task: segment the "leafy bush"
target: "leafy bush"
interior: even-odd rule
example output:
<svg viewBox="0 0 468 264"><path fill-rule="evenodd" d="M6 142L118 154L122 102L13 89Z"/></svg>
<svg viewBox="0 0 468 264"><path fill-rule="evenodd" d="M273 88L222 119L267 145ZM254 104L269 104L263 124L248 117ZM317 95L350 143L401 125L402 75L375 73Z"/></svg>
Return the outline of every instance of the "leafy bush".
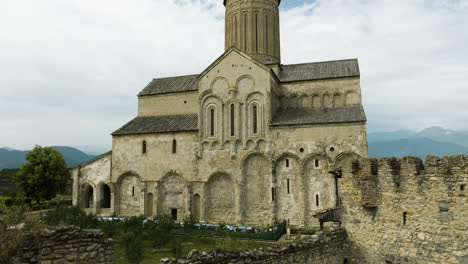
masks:
<svg viewBox="0 0 468 264"><path fill-rule="evenodd" d="M133 264L137 264L141 262L144 258L143 251L143 243L142 236L141 234L137 234L133 232L127 232L124 239L125 247L125 254L128 261Z"/></svg>
<svg viewBox="0 0 468 264"><path fill-rule="evenodd" d="M173 229L175 225L174 221L171 216L165 215L163 216L156 216L153 221L149 221L145 224L145 228L147 231L147 239L152 241L152 248L158 248L166 244L171 239L170 233L172 229Z"/></svg>
<svg viewBox="0 0 468 264"><path fill-rule="evenodd" d="M42 233L43 229L41 222L34 219L25 219L24 214L26 210L25 206L16 205L6 206L5 201L0 201L0 263L11 263L21 244L26 239L36 239ZM19 225L24 222L23 226Z"/></svg>
<svg viewBox="0 0 468 264"><path fill-rule="evenodd" d="M144 226L144 224L143 223L146 218L142 215L138 215L140 216L133 216L129 218L123 222L123 225L125 232L132 232L136 234L141 234L143 230Z"/></svg>
<svg viewBox="0 0 468 264"><path fill-rule="evenodd" d="M88 214L77 207L70 207L70 208L63 204L59 204L56 209L48 212L43 218L43 219L47 225L73 225L78 226L81 228L94 228L98 227L99 223L97 217L91 214Z"/></svg>

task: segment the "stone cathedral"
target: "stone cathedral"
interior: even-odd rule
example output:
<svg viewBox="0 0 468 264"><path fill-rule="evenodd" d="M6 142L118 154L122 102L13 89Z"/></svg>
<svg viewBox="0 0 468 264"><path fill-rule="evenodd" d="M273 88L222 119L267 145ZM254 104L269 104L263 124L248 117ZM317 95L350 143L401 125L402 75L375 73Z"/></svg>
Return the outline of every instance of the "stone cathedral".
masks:
<svg viewBox="0 0 468 264"><path fill-rule="evenodd" d="M367 157L366 118L361 102L360 73L357 59L293 64L281 64L279 13L280 0L225 0L225 52L202 72L192 75L152 79L138 95L138 115L113 133L112 150L73 169L73 204L101 216L129 216L143 214L148 217L167 214L178 220L191 217L204 222L252 225L268 225L287 220L292 225L315 225L317 221L312 215L317 211L337 207L340 203L337 178L330 172L340 167L345 160ZM304 60L314 56L304 54Z"/></svg>

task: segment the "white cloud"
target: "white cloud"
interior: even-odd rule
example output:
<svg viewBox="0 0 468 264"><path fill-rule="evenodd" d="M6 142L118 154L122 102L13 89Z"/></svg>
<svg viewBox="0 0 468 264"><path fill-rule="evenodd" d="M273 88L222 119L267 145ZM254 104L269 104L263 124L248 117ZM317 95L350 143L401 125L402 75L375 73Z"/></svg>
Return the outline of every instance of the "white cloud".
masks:
<svg viewBox="0 0 468 264"><path fill-rule="evenodd" d="M18 148L29 148L35 144L52 145L110 145L110 133L136 115L136 94L154 77L199 73L222 53L224 48L224 7L220 0L143 0L139 1L109 0L41 0L5 0L0 3L0 122L0 144ZM454 129L468 129L466 103L468 99L468 34L464 34L468 25L468 0L422 0L400 1L380 0L372 1L319 0L281 11L282 63L293 63L358 57L361 65L363 98L369 121L369 130L418 129L433 125L441 125Z"/></svg>

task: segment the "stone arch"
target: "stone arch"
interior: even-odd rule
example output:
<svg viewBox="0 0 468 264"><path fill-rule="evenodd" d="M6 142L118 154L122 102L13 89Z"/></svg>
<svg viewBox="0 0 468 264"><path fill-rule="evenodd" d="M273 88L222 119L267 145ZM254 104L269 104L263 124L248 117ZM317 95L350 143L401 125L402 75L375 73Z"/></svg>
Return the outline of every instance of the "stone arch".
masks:
<svg viewBox="0 0 468 264"><path fill-rule="evenodd" d="M101 183L97 186L99 186L99 194L100 208L103 209L107 209L111 208L112 205L111 200L111 189L109 185L105 183Z"/></svg>
<svg viewBox="0 0 468 264"><path fill-rule="evenodd" d="M276 202L276 220L281 221L285 220L294 225L299 225L303 223L303 194L303 180L301 170L301 163L299 157L291 153L284 153L275 160L274 165L274 169Z"/></svg>
<svg viewBox="0 0 468 264"><path fill-rule="evenodd" d="M317 211L334 207L336 203L335 184L334 176L329 173L331 164L330 159L325 154L319 153L315 153L308 156L303 165L305 178L306 194L306 202L310 211ZM319 196L320 202L318 206L316 204L316 198ZM308 220L312 222L312 219Z"/></svg>
<svg viewBox="0 0 468 264"><path fill-rule="evenodd" d="M270 190L272 186L271 168L271 164L267 158L261 154L257 153L250 153L242 160L243 182L243 194L241 197L241 213L243 221L247 224L259 225L266 224L270 224L272 219L270 210L271 198Z"/></svg>
<svg viewBox="0 0 468 264"><path fill-rule="evenodd" d="M345 104L346 105L355 105L360 103L359 100L358 94L356 92L352 91L347 91L345 95L345 100L344 98Z"/></svg>
<svg viewBox="0 0 468 264"><path fill-rule="evenodd" d="M253 91L255 86L255 82L253 77L249 75L243 75L238 78L236 82L236 87L238 91L242 90L248 92L249 92Z"/></svg>
<svg viewBox="0 0 468 264"><path fill-rule="evenodd" d="M321 103L321 99L319 95L317 94L313 94L312 97L311 102L312 100L312 107L315 108L319 108L323 105Z"/></svg>
<svg viewBox="0 0 468 264"><path fill-rule="evenodd" d="M139 175L134 172L129 171L123 174L119 177L117 181L118 191L118 200L119 214L122 216L134 216L142 214L144 196L143 195L144 192L143 183Z"/></svg>
<svg viewBox="0 0 468 264"><path fill-rule="evenodd" d="M229 86L229 83L227 79L223 77L216 77L212 82L210 86L210 88L213 92L218 94L228 90Z"/></svg>
<svg viewBox="0 0 468 264"><path fill-rule="evenodd" d="M334 167L335 169L342 168L343 164L348 160L355 161L361 159L361 157L359 154L352 152L343 152L339 154L338 154L334 162Z"/></svg>
<svg viewBox="0 0 468 264"><path fill-rule="evenodd" d="M332 105L332 103L330 95L328 93L324 93L326 94L323 94L322 105L324 107L331 107Z"/></svg>
<svg viewBox="0 0 468 264"><path fill-rule="evenodd" d="M289 108L294 109L300 108L299 105L299 98L297 94L291 94L289 98L289 104L288 102Z"/></svg>
<svg viewBox="0 0 468 264"><path fill-rule="evenodd" d="M96 200L95 198L96 194L96 190L95 185L90 182L84 182L81 186L81 208L86 209L94 209Z"/></svg>
<svg viewBox="0 0 468 264"><path fill-rule="evenodd" d="M310 98L309 96L304 94L305 95L301 95L300 100L300 107L303 108L311 108L311 103Z"/></svg>
<svg viewBox="0 0 468 264"><path fill-rule="evenodd" d="M264 105L263 103L264 95L258 92L250 93L246 98L246 118L243 119L246 121L245 127L247 128L248 136L255 137L263 135L265 125L264 124Z"/></svg>
<svg viewBox="0 0 468 264"><path fill-rule="evenodd" d="M205 186L205 200L204 204L205 214L206 220L213 223L224 222L232 222L236 219L235 204L235 184L230 175L226 173L214 173L209 179Z"/></svg>
<svg viewBox="0 0 468 264"><path fill-rule="evenodd" d="M176 211L178 220L182 219L186 217L188 212L188 185L185 179L180 175L174 172L168 172L161 180L158 186L158 215L173 215L175 209Z"/></svg>
<svg viewBox="0 0 468 264"><path fill-rule="evenodd" d="M333 96L333 105L336 107L340 107L344 105L343 101L343 97L341 93L335 93Z"/></svg>
<svg viewBox="0 0 468 264"><path fill-rule="evenodd" d="M222 104L223 106L222 100L218 96L212 95L208 95L202 99L201 106L201 114L199 119L201 124L200 126L203 138L215 138L222 135ZM213 131L211 131L211 125L214 125ZM211 111L215 111L213 117ZM211 118L214 118L213 123ZM210 132L214 132L214 136L213 134Z"/></svg>

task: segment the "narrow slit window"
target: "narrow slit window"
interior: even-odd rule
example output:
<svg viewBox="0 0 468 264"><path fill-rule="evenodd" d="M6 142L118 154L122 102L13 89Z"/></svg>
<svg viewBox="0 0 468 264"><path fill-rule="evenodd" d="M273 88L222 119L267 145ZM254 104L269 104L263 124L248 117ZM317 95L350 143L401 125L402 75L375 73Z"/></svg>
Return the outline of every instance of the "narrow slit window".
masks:
<svg viewBox="0 0 468 264"><path fill-rule="evenodd" d="M286 167L289 167L290 166L289 161L289 159L286 159L285 163L286 161Z"/></svg>
<svg viewBox="0 0 468 264"><path fill-rule="evenodd" d="M238 29L237 16L235 16L234 21L234 45L237 46L236 43L237 45L238 37Z"/></svg>
<svg viewBox="0 0 468 264"><path fill-rule="evenodd" d="M247 42L248 44L247 39L248 34L247 30L248 32L247 21L248 19L247 14L244 14L244 49L247 53Z"/></svg>
<svg viewBox="0 0 468 264"><path fill-rule="evenodd" d="M265 18L265 53L268 53L268 42L269 44L268 38L269 40L268 31L268 15L266 15Z"/></svg>
<svg viewBox="0 0 468 264"><path fill-rule="evenodd" d="M315 168L318 168L320 164L319 165L319 160L317 159L315 159Z"/></svg>
<svg viewBox="0 0 468 264"><path fill-rule="evenodd" d="M230 107L230 134L231 136L235 136L235 109L234 104L231 104Z"/></svg>
<svg viewBox="0 0 468 264"><path fill-rule="evenodd" d="M319 204L319 196L317 193L315 199L316 197L316 205L318 208Z"/></svg>
<svg viewBox="0 0 468 264"><path fill-rule="evenodd" d="M256 134L258 133L258 127L257 120L258 122L257 110L257 106L255 105L254 104L252 113L253 115L253 133Z"/></svg>
<svg viewBox="0 0 468 264"><path fill-rule="evenodd" d="M147 145L146 141L143 141L142 144L142 152L144 155L147 151Z"/></svg>
<svg viewBox="0 0 468 264"><path fill-rule="evenodd" d="M403 225L406 225L407 223L407 212L403 212Z"/></svg>
<svg viewBox="0 0 468 264"><path fill-rule="evenodd" d="M271 188L272 197L272 201L275 201L275 188Z"/></svg>
<svg viewBox="0 0 468 264"><path fill-rule="evenodd" d="M172 143L172 153L176 153L177 149L177 141L174 139Z"/></svg>
<svg viewBox="0 0 468 264"><path fill-rule="evenodd" d="M289 195L290 191L290 181L288 177L287 182L287 192Z"/></svg>
<svg viewBox="0 0 468 264"><path fill-rule="evenodd" d="M258 41L259 43L258 38L258 13L255 13L255 52L258 52Z"/></svg>
<svg viewBox="0 0 468 264"><path fill-rule="evenodd" d="M214 136L215 134L215 112L213 108L210 111L210 136Z"/></svg>
<svg viewBox="0 0 468 264"><path fill-rule="evenodd" d="M136 187L132 186L132 197L136 196L135 195L135 188Z"/></svg>

